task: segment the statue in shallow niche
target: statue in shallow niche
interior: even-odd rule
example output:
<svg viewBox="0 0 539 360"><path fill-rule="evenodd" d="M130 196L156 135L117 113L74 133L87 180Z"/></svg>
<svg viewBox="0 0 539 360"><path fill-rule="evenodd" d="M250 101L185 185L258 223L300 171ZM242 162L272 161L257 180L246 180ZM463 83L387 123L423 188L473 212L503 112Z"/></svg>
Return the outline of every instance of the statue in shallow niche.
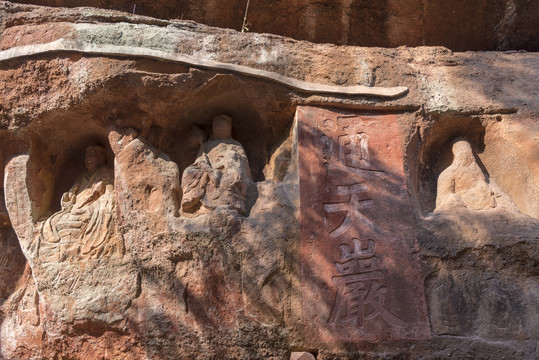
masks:
<svg viewBox="0 0 539 360"><path fill-rule="evenodd" d="M207 212L216 209L224 209L235 210L240 214L244 215L246 210L246 204L247 188L251 178L248 160L242 145L231 137L231 131L232 121L230 117L225 115L220 115L214 118L212 136L208 142L202 143L196 161L183 172L181 185L183 194L181 208L184 213L194 214Z"/></svg>
<svg viewBox="0 0 539 360"><path fill-rule="evenodd" d="M445 207L462 206L472 210L478 210L491 208L496 206L496 202L491 184L487 182L485 175L477 163L470 144L466 139L462 138L453 139L452 151L454 156L452 164L441 173L438 178L436 204L436 211Z"/></svg>
<svg viewBox="0 0 539 360"><path fill-rule="evenodd" d="M58 261L97 258L104 256L122 255L124 251L122 240L116 232L114 222L115 200L112 169L105 165L105 149L97 145L87 147L85 154L85 165L88 171L79 177L68 192L64 193L61 199L61 210L52 215L39 228L40 246L40 257Z"/></svg>

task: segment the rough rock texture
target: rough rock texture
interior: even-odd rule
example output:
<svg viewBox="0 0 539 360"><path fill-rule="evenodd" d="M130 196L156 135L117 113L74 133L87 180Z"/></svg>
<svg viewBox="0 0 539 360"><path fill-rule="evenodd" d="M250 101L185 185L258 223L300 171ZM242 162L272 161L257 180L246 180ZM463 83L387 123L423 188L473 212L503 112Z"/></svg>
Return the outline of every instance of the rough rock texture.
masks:
<svg viewBox="0 0 539 360"><path fill-rule="evenodd" d="M91 6L116 10L164 19L174 19L191 20L213 26L241 30L246 16L245 27L247 31L276 34L314 42L347 45L393 47L405 45L410 46L445 46L455 51L478 50L539 50L539 36L537 32L537 19L539 15L539 4L533 0L332 0L321 1L303 0L250 1L247 8L247 0L178 1L166 0L157 1L145 0L132 1L120 0L107 1L83 0L23 0L16 2L29 4L70 7Z"/></svg>
<svg viewBox="0 0 539 360"><path fill-rule="evenodd" d="M408 115L380 114L360 115L356 112L334 111L302 106L297 111L300 178L300 242L301 250L303 309L304 317L309 319L309 325L305 330L306 341L315 344L320 341L326 342L364 340L421 340L430 338L414 234L409 230L415 226L413 217L406 213L409 203L404 175L400 123L409 121Z"/></svg>
<svg viewBox="0 0 539 360"><path fill-rule="evenodd" d="M103 10L45 8L0 2L0 52L0 76L0 359L72 358L161 359L279 359L302 356L315 359L493 358L532 359L539 357L539 201L539 96L539 58L536 53L454 52L442 47L382 49L313 44L272 35L236 32L179 20L169 21ZM363 262L347 268L345 261L369 254L369 240L337 242L324 269L355 271L357 299L363 299L365 326L376 328L376 338L361 334L358 308L349 307L350 319L341 311L333 323L305 310L312 294L339 294L333 277L306 292L305 264L312 260L305 252L301 221L307 214L300 202L311 193L299 183L319 161L328 168L340 160L356 169L366 166L367 153L374 167L377 153L395 170L394 183L367 183L378 191L371 200L385 205L368 213L370 207L346 210L366 214L384 228L401 229L401 248L376 253L393 283L367 298ZM111 46L184 55L265 70L299 80L330 85L407 86L408 93L395 97L305 93L276 82L239 73L234 69L217 71L172 60L163 61L129 53L110 54ZM302 149L315 150L315 145L298 136L300 115L308 110L330 129L335 121L340 131L315 161L298 164ZM401 321L410 302L424 313L420 336L405 336L387 326L401 326L372 311L386 300ZM484 186L456 188L452 140L465 137L472 153L464 157ZM20 46L48 43L66 38L105 53L53 52L7 59ZM220 114L232 118L230 138L224 142L226 160L214 153L200 166L205 144L216 142L213 119ZM482 208L438 200L470 189L490 191L497 205ZM201 211L182 211L186 185L191 184L205 209ZM330 239L329 229L349 213L318 214L320 233ZM315 340L309 335L329 331L338 323L353 330L351 335ZM103 149L102 165L109 170L94 170L85 150L97 144ZM400 257L418 267L401 280L391 271ZM219 193L207 188L237 175L241 181L224 181L222 193L242 206L220 203ZM392 291L400 286L419 298L400 306ZM361 237L368 220L361 218L349 225ZM348 203L356 192L342 190L336 203ZM393 238L375 227L376 244ZM367 118L377 124L348 134ZM312 193L314 205L322 201L319 189ZM118 244L119 253L105 251L111 243ZM344 150L328 157L330 145ZM85 257L83 249L93 249L96 257ZM440 173L443 181L450 186L438 191ZM52 260L41 254L64 255Z"/></svg>

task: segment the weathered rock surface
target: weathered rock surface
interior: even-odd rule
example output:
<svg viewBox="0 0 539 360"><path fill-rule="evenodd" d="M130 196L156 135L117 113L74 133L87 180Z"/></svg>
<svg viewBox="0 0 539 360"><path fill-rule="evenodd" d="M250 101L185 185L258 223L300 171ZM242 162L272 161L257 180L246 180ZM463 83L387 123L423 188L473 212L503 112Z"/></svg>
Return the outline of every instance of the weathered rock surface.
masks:
<svg viewBox="0 0 539 360"><path fill-rule="evenodd" d="M246 16L245 28L250 32L270 33L313 42L346 45L394 47L405 45L410 46L445 46L455 51L478 50L539 50L539 39L536 20L539 15L539 5L534 0L483 0L470 2L466 0L356 0L329 0L323 1L301 0L259 1L233 0L205 1L186 0L180 1L162 0L158 2L147 0L132 1L118 0L109 1L69 0L24 0L16 2L30 4L67 7L88 6L111 9L164 19L175 19L190 20L217 27L241 30Z"/></svg>
<svg viewBox="0 0 539 360"><path fill-rule="evenodd" d="M161 20L96 9L54 9L0 2L0 349L0 359L72 358L161 359L256 359L313 358L319 359L486 358L536 359L539 354L539 164L539 58L536 53L454 52L442 47L383 49L313 44L272 35L236 32L178 20ZM279 82L276 75L323 85L341 86L408 87L407 93L396 96L372 96L303 91ZM43 52L41 45L64 39L74 41L79 50ZM455 138L467 139L466 156L453 159L451 148ZM214 119L224 114L232 127L217 136ZM85 150L99 144L103 155L97 168ZM210 60L231 65L227 70L204 67ZM237 65L268 72L258 78ZM461 161L474 170L459 174ZM487 191L489 203L475 206Z"/></svg>
<svg viewBox="0 0 539 360"><path fill-rule="evenodd" d="M369 116L355 112L334 111L302 106L297 111L300 178L300 230L303 307L304 317L310 319L310 326L304 330L309 343L366 340L421 340L430 338L414 236L409 229L415 226L414 219L406 214L409 204L404 176L400 123L407 122L408 115L381 114Z"/></svg>

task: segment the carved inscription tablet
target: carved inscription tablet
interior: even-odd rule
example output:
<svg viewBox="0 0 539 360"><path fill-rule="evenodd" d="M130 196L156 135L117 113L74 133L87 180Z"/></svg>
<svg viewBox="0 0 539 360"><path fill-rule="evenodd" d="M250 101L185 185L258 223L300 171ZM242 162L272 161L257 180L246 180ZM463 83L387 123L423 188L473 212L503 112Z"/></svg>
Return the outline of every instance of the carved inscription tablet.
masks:
<svg viewBox="0 0 539 360"><path fill-rule="evenodd" d="M430 337L415 240L410 234L413 221L404 177L401 132L398 115L359 115L309 107L299 107L297 111L301 204L301 255L303 310L306 340L311 342L350 341L369 341L421 339Z"/></svg>

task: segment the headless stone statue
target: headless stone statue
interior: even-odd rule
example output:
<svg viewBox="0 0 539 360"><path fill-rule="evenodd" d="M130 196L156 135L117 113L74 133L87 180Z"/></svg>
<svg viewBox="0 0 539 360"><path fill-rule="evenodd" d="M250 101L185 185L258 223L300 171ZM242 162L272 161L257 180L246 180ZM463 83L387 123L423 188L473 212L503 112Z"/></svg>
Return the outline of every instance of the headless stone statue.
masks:
<svg viewBox="0 0 539 360"><path fill-rule="evenodd" d="M231 138L231 118L222 114L213 120L213 135L210 140L202 144L197 158L193 164L186 168L182 176L182 197L181 208L184 213L194 214L207 212L218 208L223 209L235 210L240 214L245 214L245 208L247 188L251 178L248 161L244 150L241 144Z"/></svg>
<svg viewBox="0 0 539 360"><path fill-rule="evenodd" d="M452 150L454 157L452 164L439 175L437 187L436 210L458 206L463 206L471 210L480 210L495 207L496 203L492 186L485 179L485 175L477 163L474 156L470 143L464 139L461 138L454 140Z"/></svg>
<svg viewBox="0 0 539 360"><path fill-rule="evenodd" d="M88 171L79 177L69 191L63 194L61 201L61 210L52 215L43 223L38 226L38 234L40 247L39 255L42 260L57 261L86 259L123 253L123 244L116 234L113 219L115 204L112 170L104 165L105 156L103 147L97 146L91 146L86 149L85 164Z"/></svg>

